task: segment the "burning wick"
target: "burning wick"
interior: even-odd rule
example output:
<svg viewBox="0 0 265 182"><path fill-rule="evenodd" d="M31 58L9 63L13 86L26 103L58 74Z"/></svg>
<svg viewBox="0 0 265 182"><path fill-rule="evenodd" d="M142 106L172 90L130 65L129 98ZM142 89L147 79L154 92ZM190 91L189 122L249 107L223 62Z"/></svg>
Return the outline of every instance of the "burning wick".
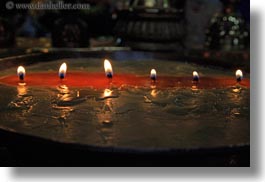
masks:
<svg viewBox="0 0 265 182"><path fill-rule="evenodd" d="M243 79L243 75L242 71L238 69L235 74L236 75L236 79L238 83L239 82Z"/></svg>
<svg viewBox="0 0 265 182"><path fill-rule="evenodd" d="M60 66L59 73L59 77L60 79L64 79L66 75L67 67L66 63L64 63Z"/></svg>
<svg viewBox="0 0 265 182"><path fill-rule="evenodd" d="M157 76L156 75L156 70L154 69L152 69L150 73L150 76L151 80L156 81Z"/></svg>
<svg viewBox="0 0 265 182"><path fill-rule="evenodd" d="M111 64L106 58L104 61L104 67L106 76L110 79L113 77L113 73Z"/></svg>
<svg viewBox="0 0 265 182"><path fill-rule="evenodd" d="M25 72L26 74L25 69L23 66L19 66L17 69L17 74L20 80L23 81L25 76Z"/></svg>
<svg viewBox="0 0 265 182"><path fill-rule="evenodd" d="M193 71L193 81L198 82L199 80L199 76L197 72L195 71Z"/></svg>

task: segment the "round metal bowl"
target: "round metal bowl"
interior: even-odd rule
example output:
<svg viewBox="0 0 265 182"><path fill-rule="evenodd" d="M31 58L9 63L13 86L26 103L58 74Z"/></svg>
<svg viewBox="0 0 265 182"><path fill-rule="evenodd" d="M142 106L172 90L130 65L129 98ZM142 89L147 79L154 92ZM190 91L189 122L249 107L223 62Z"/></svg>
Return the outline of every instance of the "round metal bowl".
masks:
<svg viewBox="0 0 265 182"><path fill-rule="evenodd" d="M1 155L0 160L0 164L7 166L250 166L250 144L237 144L229 146L224 146L212 148L153 148L153 149L117 147L105 147L93 145L84 145L77 143L63 142L26 134L13 128L7 128L0 125L0 151ZM240 58L235 60L232 64L225 61L227 57L217 58L212 56L217 52L208 52L210 55L205 57L205 51L174 53L144 52L140 52L132 51L126 48L100 48L98 49L38 49L26 50L27 54L12 56L7 56L0 59L1 65L1 70L21 64L28 65L43 61L51 61L55 59L65 58L88 57L103 58L108 57L114 59L128 59L132 60L141 58L148 59L160 59L165 58L169 60L174 60L183 58L187 61L196 62L202 64L226 67L228 69L238 67L249 69L249 61L240 59L247 53L234 53L234 56ZM223 55L228 53L219 53Z"/></svg>

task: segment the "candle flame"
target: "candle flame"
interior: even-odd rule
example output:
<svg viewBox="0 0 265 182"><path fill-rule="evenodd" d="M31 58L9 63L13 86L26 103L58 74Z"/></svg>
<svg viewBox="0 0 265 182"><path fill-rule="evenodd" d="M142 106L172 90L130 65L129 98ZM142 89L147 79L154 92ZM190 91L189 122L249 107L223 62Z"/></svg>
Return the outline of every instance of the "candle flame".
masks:
<svg viewBox="0 0 265 182"><path fill-rule="evenodd" d="M193 71L193 81L198 81L199 79L199 75L197 71Z"/></svg>
<svg viewBox="0 0 265 182"><path fill-rule="evenodd" d="M156 78L157 74L155 69L151 69L150 76L150 77L152 80L156 80Z"/></svg>
<svg viewBox="0 0 265 182"><path fill-rule="evenodd" d="M109 61L110 60L105 59L104 61L104 65L105 73L108 78L112 78L113 74L113 72L111 64Z"/></svg>
<svg viewBox="0 0 265 182"><path fill-rule="evenodd" d="M67 67L66 63L64 63L60 66L59 71L59 77L62 79L65 77L67 69Z"/></svg>
<svg viewBox="0 0 265 182"><path fill-rule="evenodd" d="M19 76L20 80L23 80L25 76L26 72L24 67L23 66L19 66L17 69L17 75Z"/></svg>
<svg viewBox="0 0 265 182"><path fill-rule="evenodd" d="M235 74L236 76L237 81L241 81L243 77L243 74L241 70L239 69L238 69Z"/></svg>

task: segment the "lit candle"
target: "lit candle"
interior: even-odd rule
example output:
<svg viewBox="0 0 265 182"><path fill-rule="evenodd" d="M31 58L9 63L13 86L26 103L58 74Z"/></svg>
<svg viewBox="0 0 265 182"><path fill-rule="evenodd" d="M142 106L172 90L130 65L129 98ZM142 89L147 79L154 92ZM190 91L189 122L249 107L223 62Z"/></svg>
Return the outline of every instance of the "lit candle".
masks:
<svg viewBox="0 0 265 182"><path fill-rule="evenodd" d="M104 62L104 67L106 76L111 79L113 76L113 72L111 64L109 61L110 60L105 59Z"/></svg>
<svg viewBox="0 0 265 182"><path fill-rule="evenodd" d="M24 80L26 72L25 73L25 68L23 66L19 66L17 69L17 74L19 78L21 81Z"/></svg>
<svg viewBox="0 0 265 182"><path fill-rule="evenodd" d="M235 74L236 75L236 79L238 83L239 82L243 79L243 75L242 71L238 69Z"/></svg>
<svg viewBox="0 0 265 182"><path fill-rule="evenodd" d="M67 67L66 63L64 63L60 66L59 71L59 77L60 79L64 79L66 75Z"/></svg>
<svg viewBox="0 0 265 182"><path fill-rule="evenodd" d="M154 69L152 69L150 73L150 76L151 80L155 81L157 77L156 74L156 70Z"/></svg>
<svg viewBox="0 0 265 182"><path fill-rule="evenodd" d="M197 72L198 71L193 71L193 81L194 81L198 82L199 80L199 76Z"/></svg>

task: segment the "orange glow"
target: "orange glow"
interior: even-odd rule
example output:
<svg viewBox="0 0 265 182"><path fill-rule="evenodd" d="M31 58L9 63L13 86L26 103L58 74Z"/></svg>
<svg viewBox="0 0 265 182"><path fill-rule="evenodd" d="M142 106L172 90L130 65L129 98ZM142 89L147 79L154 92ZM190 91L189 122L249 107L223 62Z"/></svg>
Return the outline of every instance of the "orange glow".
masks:
<svg viewBox="0 0 265 182"><path fill-rule="evenodd" d="M27 94L27 87L23 85L21 85L17 86L17 88L18 96L22 96Z"/></svg>

